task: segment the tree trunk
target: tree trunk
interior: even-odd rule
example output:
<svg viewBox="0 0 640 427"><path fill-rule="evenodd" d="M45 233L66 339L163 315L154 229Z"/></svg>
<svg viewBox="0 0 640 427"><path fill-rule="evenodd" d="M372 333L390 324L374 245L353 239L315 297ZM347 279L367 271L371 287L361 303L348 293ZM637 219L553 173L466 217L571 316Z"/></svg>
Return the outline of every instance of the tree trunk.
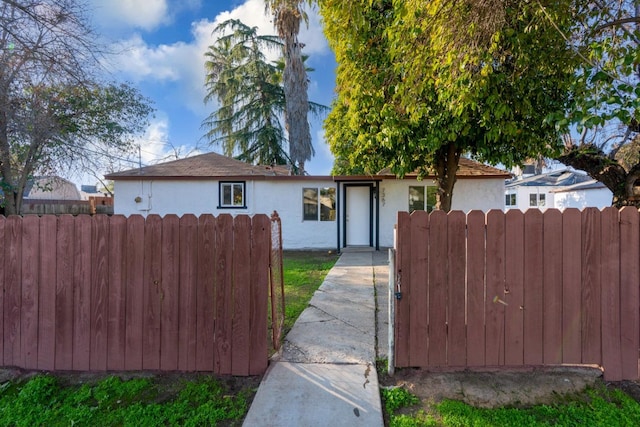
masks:
<svg viewBox="0 0 640 427"><path fill-rule="evenodd" d="M17 197L16 190L14 187L14 178L10 160L11 156L8 139L7 124L7 117L5 112L1 110L0 115L0 188L2 189L3 197L2 201L4 213L6 216L18 214L19 210L17 204Z"/></svg>
<svg viewBox="0 0 640 427"><path fill-rule="evenodd" d="M437 151L434 165L436 174L436 178L437 188L435 209L448 212L451 210L453 190L457 178L456 175L462 150L453 143L448 143Z"/></svg>
<svg viewBox="0 0 640 427"><path fill-rule="evenodd" d="M583 145L571 147L557 159L566 165L586 172L594 179L602 183L613 193L612 206L620 208L624 206L631 206L640 207L640 194L635 194L635 189L638 188L637 184L640 179L640 165L636 165L628 172L616 161L612 159L601 150L593 145L587 144Z"/></svg>

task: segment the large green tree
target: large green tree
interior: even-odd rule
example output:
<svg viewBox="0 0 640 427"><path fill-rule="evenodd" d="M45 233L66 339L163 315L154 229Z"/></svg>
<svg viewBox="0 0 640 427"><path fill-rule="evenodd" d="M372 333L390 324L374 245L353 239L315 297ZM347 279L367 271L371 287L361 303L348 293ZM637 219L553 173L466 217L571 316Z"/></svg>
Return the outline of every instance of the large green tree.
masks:
<svg viewBox="0 0 640 427"><path fill-rule="evenodd" d="M286 103L285 124L289 137L289 151L290 157L299 174L304 174L304 168L305 162L311 159L314 154L308 119L309 108L308 93L308 80L302 53L303 44L299 42L298 37L301 23L307 21L307 15L303 8L305 4L312 4L313 0L265 0L266 8L273 16L278 35L283 42L283 54L285 65L283 72L283 85Z"/></svg>
<svg viewBox="0 0 640 427"><path fill-rule="evenodd" d="M463 153L483 161L511 166L529 157L557 152L561 145L554 114L566 111L569 101L569 89L574 71L574 54L558 30L567 30L572 26L569 1L538 2L518 1L437 0L426 3L421 1L363 0L344 2L337 0L322 0L320 4L326 35L337 59L337 96L325 127L340 173L354 169L374 173L382 166L388 166L399 176L417 170L423 175L435 174L437 187L437 208L450 210L459 158Z"/></svg>
<svg viewBox="0 0 640 427"><path fill-rule="evenodd" d="M564 152L557 158L566 164L586 171L594 178L605 184L613 193L612 205L620 207L630 205L640 207L640 163L631 161L635 157L627 151L637 149L637 138L640 128L640 0L623 0L614 2L585 2L575 9L574 19L578 23L574 32L566 35L581 59L573 91L574 103L565 120L575 126L575 132L567 137Z"/></svg>
<svg viewBox="0 0 640 427"><path fill-rule="evenodd" d="M265 54L268 49L281 49L281 44L276 36L258 34L256 27L250 27L237 20L228 20L217 26L213 33L217 38L205 54L206 79L205 84L207 91L205 102L218 101L218 108L204 121L203 126L208 130L205 136L210 142L221 144L227 156L238 154L240 158L251 163L266 164L288 164L289 156L283 147L286 136L280 120L285 111L284 92L279 80L279 71L277 65L267 61Z"/></svg>
<svg viewBox="0 0 640 427"><path fill-rule="evenodd" d="M124 152L131 148L131 136L143 129L150 110L148 103L137 91L128 86L100 82L96 75L99 69L98 47L91 29L88 25L86 4L80 1L68 0L0 0L0 184L2 191L2 205L5 214L19 214L26 182L33 174L58 173L65 168L85 167L95 169L96 163L115 152Z"/></svg>
<svg viewBox="0 0 640 427"><path fill-rule="evenodd" d="M207 91L205 102L217 102L218 108L209 115L202 125L208 130L204 137L214 144L221 144L225 154L251 163L262 164L290 164L295 172L296 166L286 147L292 148L288 143L287 132L282 126L283 119L286 114L286 99L283 84L283 76L286 65L283 57L277 61L268 62L265 54L270 49L280 50L282 46L277 36L267 35L258 35L256 27L250 27L238 20L228 20L218 25L214 31L217 38L205 54L206 58L205 66L207 71L205 84ZM313 102L308 102L310 112L316 116L326 111L327 107ZM308 56L303 56L303 65ZM310 67L304 71L313 71Z"/></svg>

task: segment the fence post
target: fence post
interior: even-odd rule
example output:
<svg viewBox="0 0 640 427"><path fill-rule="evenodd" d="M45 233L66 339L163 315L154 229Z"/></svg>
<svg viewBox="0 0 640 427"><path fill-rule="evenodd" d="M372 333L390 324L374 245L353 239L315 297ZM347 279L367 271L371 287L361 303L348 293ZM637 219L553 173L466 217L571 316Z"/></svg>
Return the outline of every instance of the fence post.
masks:
<svg viewBox="0 0 640 427"><path fill-rule="evenodd" d="M389 277L388 284L389 282L388 295L388 368L388 375L394 375L395 371L395 355L394 351L395 347L394 326L395 320L395 249L390 247L388 252L389 260Z"/></svg>

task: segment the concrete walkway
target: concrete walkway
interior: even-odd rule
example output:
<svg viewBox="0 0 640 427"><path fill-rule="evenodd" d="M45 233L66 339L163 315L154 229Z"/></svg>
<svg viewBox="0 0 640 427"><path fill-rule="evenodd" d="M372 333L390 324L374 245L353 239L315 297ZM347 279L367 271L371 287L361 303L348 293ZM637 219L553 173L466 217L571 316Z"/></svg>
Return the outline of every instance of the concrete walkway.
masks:
<svg viewBox="0 0 640 427"><path fill-rule="evenodd" d="M375 361L377 356L386 357L387 335L386 307L387 303L388 261L386 252L348 251L342 254L285 339L282 352L271 364L260 386L243 425L248 427L261 426L285 427L290 426L352 426L383 427L383 422ZM379 310L376 311L376 288L378 294Z"/></svg>

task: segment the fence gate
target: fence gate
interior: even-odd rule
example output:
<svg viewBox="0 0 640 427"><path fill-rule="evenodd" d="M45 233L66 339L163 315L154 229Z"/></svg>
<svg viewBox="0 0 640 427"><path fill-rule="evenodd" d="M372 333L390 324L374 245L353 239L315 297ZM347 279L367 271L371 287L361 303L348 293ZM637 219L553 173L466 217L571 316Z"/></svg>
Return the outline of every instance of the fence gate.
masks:
<svg viewBox="0 0 640 427"><path fill-rule="evenodd" d="M563 365L597 365L603 368L605 380L638 380L640 256L639 211L626 207L620 210L613 208L557 211L531 209L524 213L518 210L462 213L435 211L430 214L420 211L398 214L395 271L395 366L440 369L454 369Z"/></svg>
<svg viewBox="0 0 640 427"><path fill-rule="evenodd" d="M217 217L210 215L159 216L53 215L0 217L0 366L14 366L27 369L92 371L121 370L205 371L233 375L263 374L268 364L268 324L269 269L274 247L271 242L271 224L268 215L221 215Z"/></svg>

